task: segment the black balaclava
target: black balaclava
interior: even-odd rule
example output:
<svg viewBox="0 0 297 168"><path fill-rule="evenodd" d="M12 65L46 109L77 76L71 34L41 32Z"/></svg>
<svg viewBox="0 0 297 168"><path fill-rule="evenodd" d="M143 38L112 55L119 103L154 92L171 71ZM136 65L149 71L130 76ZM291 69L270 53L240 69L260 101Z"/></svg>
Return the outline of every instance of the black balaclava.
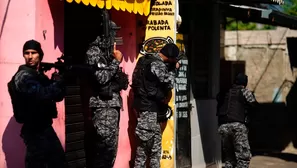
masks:
<svg viewBox="0 0 297 168"><path fill-rule="evenodd" d="M245 87L247 86L248 80L248 76L242 73L240 73L236 76L234 84L235 83L237 85L241 85Z"/></svg>
<svg viewBox="0 0 297 168"><path fill-rule="evenodd" d="M172 43L169 43L165 45L160 51L160 53L161 53L165 56L169 58L178 58L179 54L179 49L176 45Z"/></svg>
<svg viewBox="0 0 297 168"><path fill-rule="evenodd" d="M33 40L30 40L26 41L23 47L23 55L25 51L29 49L36 50L39 54L40 58L40 62L42 60L44 55L43 51L41 47L41 45L38 41L31 39Z"/></svg>

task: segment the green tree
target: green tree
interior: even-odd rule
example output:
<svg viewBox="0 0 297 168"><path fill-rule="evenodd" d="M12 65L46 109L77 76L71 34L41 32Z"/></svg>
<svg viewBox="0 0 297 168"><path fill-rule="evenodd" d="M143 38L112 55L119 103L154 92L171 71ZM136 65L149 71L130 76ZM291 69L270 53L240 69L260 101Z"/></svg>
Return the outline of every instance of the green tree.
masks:
<svg viewBox="0 0 297 168"><path fill-rule="evenodd" d="M230 31L235 30L268 30L275 29L275 27L270 25L264 25L260 28L257 27L257 23L251 22L245 23L241 21L236 21L235 19L231 18L227 18L226 29L227 30L232 30Z"/></svg>
<svg viewBox="0 0 297 168"><path fill-rule="evenodd" d="M290 0L286 1L284 5L283 4L284 13L295 16L297 16L297 0Z"/></svg>

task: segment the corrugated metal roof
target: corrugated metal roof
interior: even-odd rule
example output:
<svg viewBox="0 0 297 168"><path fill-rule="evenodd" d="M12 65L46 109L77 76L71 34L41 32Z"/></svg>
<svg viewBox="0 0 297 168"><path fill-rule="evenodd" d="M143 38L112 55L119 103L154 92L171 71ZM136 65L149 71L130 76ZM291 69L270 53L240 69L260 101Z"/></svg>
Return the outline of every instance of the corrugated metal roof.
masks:
<svg viewBox="0 0 297 168"><path fill-rule="evenodd" d="M227 17L231 17L246 21L268 24L285 27L292 29L297 29L297 17L291 16L281 12L270 9L263 9L249 6L241 5L228 5L230 6L225 6L225 13Z"/></svg>

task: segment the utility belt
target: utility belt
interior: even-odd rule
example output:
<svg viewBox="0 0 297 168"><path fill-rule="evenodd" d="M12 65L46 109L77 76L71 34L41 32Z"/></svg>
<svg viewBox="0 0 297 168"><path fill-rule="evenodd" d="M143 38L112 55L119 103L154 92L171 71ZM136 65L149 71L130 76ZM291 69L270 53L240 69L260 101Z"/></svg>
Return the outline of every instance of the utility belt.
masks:
<svg viewBox="0 0 297 168"><path fill-rule="evenodd" d="M157 122L160 123L165 122L173 115L173 111L172 111L171 107L165 104L158 112L152 111L149 112L152 113L157 113ZM148 112L146 111L139 111L139 114L140 116L142 112Z"/></svg>

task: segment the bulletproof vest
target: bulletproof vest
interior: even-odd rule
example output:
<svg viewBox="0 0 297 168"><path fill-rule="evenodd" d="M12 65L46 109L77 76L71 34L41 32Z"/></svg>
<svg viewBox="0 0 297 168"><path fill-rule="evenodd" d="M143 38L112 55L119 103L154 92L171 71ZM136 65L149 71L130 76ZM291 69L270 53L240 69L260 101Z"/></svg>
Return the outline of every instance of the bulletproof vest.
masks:
<svg viewBox="0 0 297 168"><path fill-rule="evenodd" d="M41 125L52 124L52 118L56 118L57 117L57 113L56 104L54 101L50 100L38 100L35 96L26 94L18 91L15 84L15 77L18 72L22 70L24 70L28 72L32 75L34 76L35 80L40 82L43 86L48 86L51 82L44 74L40 74L36 71L24 65L21 65L16 73L8 84L8 90L10 95L13 108L14 117L18 123L26 123L30 124L35 125L39 123Z"/></svg>
<svg viewBox="0 0 297 168"><path fill-rule="evenodd" d="M111 100L113 97L113 93L118 93L122 90L126 90L127 89L129 84L128 75L120 70L119 69L115 75L114 75L110 81L103 85L100 85L98 86L96 81L94 80L93 80L94 96L95 96L99 95L100 99L105 100Z"/></svg>
<svg viewBox="0 0 297 168"><path fill-rule="evenodd" d="M131 86L133 90L134 96L134 102L133 106L136 110L141 111L156 111L154 112L165 111L159 108L165 103L162 102L167 94L164 86L160 83L158 79L151 71L151 63L155 61L162 61L157 58L151 55L145 55L139 59L133 73L132 81L132 85Z"/></svg>
<svg viewBox="0 0 297 168"><path fill-rule="evenodd" d="M244 98L243 94L241 90L243 88L239 87L235 86L236 87L233 87L226 92L224 97L223 102L219 102L222 104L218 110L219 123L223 124L224 123L235 122L239 122L244 123L245 121L245 107Z"/></svg>
<svg viewBox="0 0 297 168"><path fill-rule="evenodd" d="M122 90L126 90L128 88L129 82L128 76L127 74L123 72L121 68L118 69L118 70L111 79L110 81L105 84L98 85L98 83L95 76L93 75L88 77L91 79L91 80L93 96L99 96L101 100L111 100L113 97L113 93L118 93ZM112 58L107 58L101 55L99 58L98 62L100 62L104 64L108 67L112 61Z"/></svg>

